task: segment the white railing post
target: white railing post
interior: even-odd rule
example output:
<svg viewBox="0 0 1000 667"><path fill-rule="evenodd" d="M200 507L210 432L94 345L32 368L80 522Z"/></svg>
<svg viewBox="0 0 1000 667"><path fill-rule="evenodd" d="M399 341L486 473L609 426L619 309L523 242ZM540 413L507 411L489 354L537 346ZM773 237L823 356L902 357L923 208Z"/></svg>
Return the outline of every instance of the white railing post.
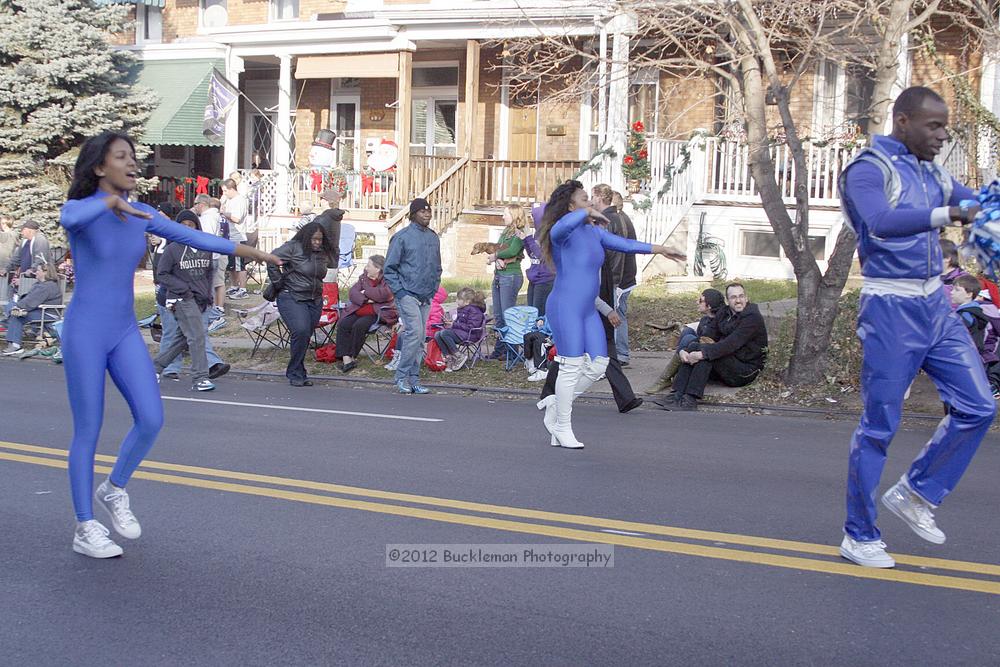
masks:
<svg viewBox="0 0 1000 667"><path fill-rule="evenodd" d="M707 191L710 180L707 156L709 150L714 150L717 145L717 140L708 138L701 134L695 134L688 142L688 148L691 158L691 162L688 168L690 183L690 197L693 202L702 198Z"/></svg>

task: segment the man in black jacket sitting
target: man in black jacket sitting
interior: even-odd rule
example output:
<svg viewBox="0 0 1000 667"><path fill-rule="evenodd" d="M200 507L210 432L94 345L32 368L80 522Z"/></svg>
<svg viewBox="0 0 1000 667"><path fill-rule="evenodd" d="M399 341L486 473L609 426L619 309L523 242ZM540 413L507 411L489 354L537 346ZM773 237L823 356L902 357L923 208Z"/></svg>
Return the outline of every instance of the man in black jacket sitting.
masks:
<svg viewBox="0 0 1000 667"><path fill-rule="evenodd" d="M764 367L768 342L765 324L757 306L749 302L744 286L739 283L731 283L726 288L727 306L721 309L708 328L707 334L719 342L708 344L693 342L680 353L683 363L674 380L674 392L661 406L668 410L697 410L697 400L702 398L706 384L711 379L716 379L730 387L742 387L754 381Z"/></svg>

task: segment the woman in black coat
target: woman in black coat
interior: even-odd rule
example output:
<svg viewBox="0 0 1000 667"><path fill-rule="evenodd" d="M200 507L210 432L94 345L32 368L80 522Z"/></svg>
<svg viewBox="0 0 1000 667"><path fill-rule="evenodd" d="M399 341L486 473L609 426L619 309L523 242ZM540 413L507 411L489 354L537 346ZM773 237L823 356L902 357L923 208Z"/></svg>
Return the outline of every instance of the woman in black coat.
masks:
<svg viewBox="0 0 1000 667"><path fill-rule="evenodd" d="M285 262L281 268L269 267L268 272L272 283L280 286L277 298L277 308L291 335L290 346L290 357L285 374L292 386L311 386L312 382L307 378L304 361L312 334L319 321L322 308L323 282L328 267L336 265L337 254L322 226L314 221L302 227L292 239L275 250L273 254Z"/></svg>

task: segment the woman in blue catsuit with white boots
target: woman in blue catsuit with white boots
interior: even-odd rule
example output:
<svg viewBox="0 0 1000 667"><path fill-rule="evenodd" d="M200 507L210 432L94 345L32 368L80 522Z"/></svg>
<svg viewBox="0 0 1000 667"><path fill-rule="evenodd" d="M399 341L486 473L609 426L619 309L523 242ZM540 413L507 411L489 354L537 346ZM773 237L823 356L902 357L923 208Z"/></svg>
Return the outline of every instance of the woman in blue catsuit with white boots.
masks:
<svg viewBox="0 0 1000 667"><path fill-rule="evenodd" d="M571 180L555 188L546 205L539 231L539 242L546 260L556 271L554 286L546 304L546 313L558 354L559 369L554 396L545 398L538 406L546 411L544 422L552 437L551 445L575 449L585 446L574 435L571 424L572 404L575 396L584 392L603 375L609 361L606 334L595 304L600 286L600 269L605 260L605 249L624 253L645 254L655 253L671 259L684 260L685 256L660 245L653 245L617 236L594 224L592 220L608 222L604 215L590 207L586 190L579 181Z"/></svg>
<svg viewBox="0 0 1000 667"><path fill-rule="evenodd" d="M99 559L122 555L122 549L108 537L110 531L93 517L93 470L97 443L103 420L105 376L108 372L130 408L134 423L122 444L113 471L94 494L118 534L130 539L138 538L142 530L131 510L125 485L152 446L163 422L162 402L152 362L137 326L133 303L133 278L135 269L146 250L146 232L204 250L278 263L272 255L176 224L149 206L126 199L136 185L138 170L133 143L127 136L108 131L85 142L74 168L74 177L60 219L68 238L76 269L76 289L66 314L62 336L64 365L75 431L69 453L69 476L77 524L72 545L75 552Z"/></svg>

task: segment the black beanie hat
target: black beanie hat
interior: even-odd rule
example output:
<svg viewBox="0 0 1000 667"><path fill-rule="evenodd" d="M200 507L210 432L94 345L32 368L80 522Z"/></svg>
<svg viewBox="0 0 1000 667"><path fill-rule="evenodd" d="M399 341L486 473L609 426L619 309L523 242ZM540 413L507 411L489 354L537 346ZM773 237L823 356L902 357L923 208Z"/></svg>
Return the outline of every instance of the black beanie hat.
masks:
<svg viewBox="0 0 1000 667"><path fill-rule="evenodd" d="M193 222L197 230L201 231L201 224L198 215L189 209L183 209L175 216L175 222L181 223L187 221Z"/></svg>
<svg viewBox="0 0 1000 667"><path fill-rule="evenodd" d="M706 304L713 312L721 308L725 303L725 298L721 292L712 288L703 290L702 295Z"/></svg>

